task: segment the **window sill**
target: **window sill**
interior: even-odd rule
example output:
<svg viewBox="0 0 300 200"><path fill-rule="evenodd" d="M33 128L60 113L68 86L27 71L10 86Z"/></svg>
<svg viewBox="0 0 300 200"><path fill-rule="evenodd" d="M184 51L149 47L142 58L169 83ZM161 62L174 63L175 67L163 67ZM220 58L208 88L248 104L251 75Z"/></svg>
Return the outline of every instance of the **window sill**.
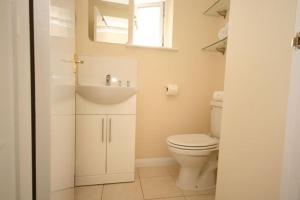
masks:
<svg viewBox="0 0 300 200"><path fill-rule="evenodd" d="M124 46L131 48L137 48L152 49L157 50L168 51L177 52L180 50L176 48L162 47L149 46L137 45L131 44L127 44Z"/></svg>

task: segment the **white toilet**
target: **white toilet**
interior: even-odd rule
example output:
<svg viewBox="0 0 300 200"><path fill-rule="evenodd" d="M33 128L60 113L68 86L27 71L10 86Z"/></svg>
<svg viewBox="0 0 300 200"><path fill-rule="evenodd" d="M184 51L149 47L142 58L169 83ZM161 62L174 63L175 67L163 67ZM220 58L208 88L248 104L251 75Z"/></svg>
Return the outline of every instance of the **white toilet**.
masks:
<svg viewBox="0 0 300 200"><path fill-rule="evenodd" d="M194 190L209 191L215 189L216 181L217 158L218 152L218 146L220 134L221 118L222 114L223 92L215 92L213 96L213 100L211 102L212 109L211 110L211 134L202 133L188 134L175 135L167 137L167 142L168 148L172 155L179 164L180 166L180 170L179 175L177 179L177 184L181 189L188 190Z"/></svg>

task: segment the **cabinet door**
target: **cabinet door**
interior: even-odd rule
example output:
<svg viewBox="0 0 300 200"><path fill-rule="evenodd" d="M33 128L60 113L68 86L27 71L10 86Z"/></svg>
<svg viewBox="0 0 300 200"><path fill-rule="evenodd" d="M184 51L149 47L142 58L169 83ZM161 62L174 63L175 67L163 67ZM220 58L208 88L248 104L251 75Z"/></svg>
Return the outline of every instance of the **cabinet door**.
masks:
<svg viewBox="0 0 300 200"><path fill-rule="evenodd" d="M76 118L76 176L89 176L101 174L105 174L106 168L106 115L77 115Z"/></svg>
<svg viewBox="0 0 300 200"><path fill-rule="evenodd" d="M107 121L107 173L129 173L134 172L135 156L135 115L109 115Z"/></svg>

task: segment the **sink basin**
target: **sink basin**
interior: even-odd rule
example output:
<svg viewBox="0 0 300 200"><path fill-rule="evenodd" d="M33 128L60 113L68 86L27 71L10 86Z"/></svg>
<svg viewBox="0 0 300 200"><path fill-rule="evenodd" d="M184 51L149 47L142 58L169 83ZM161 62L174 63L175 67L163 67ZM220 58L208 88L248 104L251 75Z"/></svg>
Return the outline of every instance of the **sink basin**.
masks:
<svg viewBox="0 0 300 200"><path fill-rule="evenodd" d="M109 104L115 104L120 103L128 99L134 95L136 94L137 90L135 87L128 87L114 86L94 85L78 85L77 88L77 93L84 98L95 103L108 105Z"/></svg>

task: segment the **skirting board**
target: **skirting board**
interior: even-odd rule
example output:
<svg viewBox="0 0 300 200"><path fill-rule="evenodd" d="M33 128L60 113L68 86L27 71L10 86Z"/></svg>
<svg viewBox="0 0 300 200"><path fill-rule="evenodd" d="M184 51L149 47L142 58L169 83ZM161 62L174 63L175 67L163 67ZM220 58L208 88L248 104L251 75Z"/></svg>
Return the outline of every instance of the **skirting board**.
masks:
<svg viewBox="0 0 300 200"><path fill-rule="evenodd" d="M93 185L98 184L118 183L125 182L133 182L135 178L135 173L125 173L123 174L106 174L90 176L79 176L75 177L75 186Z"/></svg>
<svg viewBox="0 0 300 200"><path fill-rule="evenodd" d="M174 158L170 157L157 157L159 158L154 158L140 159L136 159L135 164L136 167L148 167L165 166L172 165L176 164L176 162Z"/></svg>

